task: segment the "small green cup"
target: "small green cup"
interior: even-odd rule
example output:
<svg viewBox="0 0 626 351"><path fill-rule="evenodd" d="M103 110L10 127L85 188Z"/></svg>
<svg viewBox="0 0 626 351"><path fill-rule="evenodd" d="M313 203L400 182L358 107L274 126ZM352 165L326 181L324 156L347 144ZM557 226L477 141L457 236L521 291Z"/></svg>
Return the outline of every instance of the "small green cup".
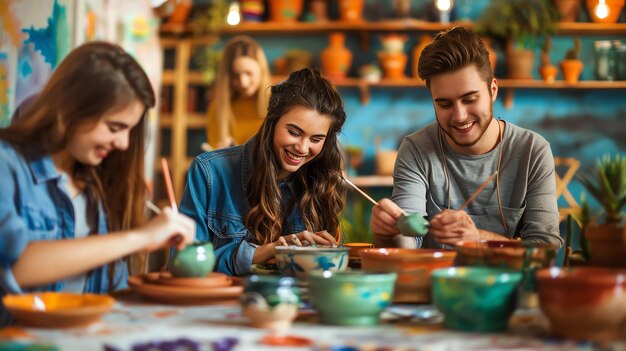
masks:
<svg viewBox="0 0 626 351"><path fill-rule="evenodd" d="M411 213L413 214L402 215L397 221L397 225L403 235L416 237L419 236L425 236L428 232L430 223L425 219L423 215L419 213Z"/></svg>
<svg viewBox="0 0 626 351"><path fill-rule="evenodd" d="M215 261L213 246L211 242L197 242L187 246L182 250L177 250L174 255L170 268L170 272L174 277L189 278L200 278L207 277L214 267Z"/></svg>

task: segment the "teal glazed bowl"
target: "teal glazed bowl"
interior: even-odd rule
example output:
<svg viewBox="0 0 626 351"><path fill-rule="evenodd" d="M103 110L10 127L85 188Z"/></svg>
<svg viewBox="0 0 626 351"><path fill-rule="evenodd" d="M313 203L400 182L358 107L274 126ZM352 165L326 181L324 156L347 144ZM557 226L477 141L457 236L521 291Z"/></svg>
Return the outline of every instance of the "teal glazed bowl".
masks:
<svg viewBox="0 0 626 351"><path fill-rule="evenodd" d="M392 301L394 290L394 285L397 278L397 273L365 273L360 271L340 272L327 272L313 272L308 276L310 301L319 314L320 320L323 324L361 326L378 324L380 314Z"/></svg>
<svg viewBox="0 0 626 351"><path fill-rule="evenodd" d="M334 271L344 271L348 267L350 247L344 247L306 246L305 247L295 246L278 246L275 251L276 264L279 271L282 276L290 276L305 281L309 273L313 272Z"/></svg>
<svg viewBox="0 0 626 351"><path fill-rule="evenodd" d="M193 243L187 246L182 250L175 251L171 265L169 270L174 277L197 278L207 277L213 270L215 262L214 252L212 243L208 242L199 242L197 243Z"/></svg>
<svg viewBox="0 0 626 351"><path fill-rule="evenodd" d="M444 316L444 326L449 329L467 331L493 332L507 330L508 320L516 308L518 287L522 279L522 273L504 269L476 267L454 267L456 268L440 269L432 272L433 286L433 303Z"/></svg>

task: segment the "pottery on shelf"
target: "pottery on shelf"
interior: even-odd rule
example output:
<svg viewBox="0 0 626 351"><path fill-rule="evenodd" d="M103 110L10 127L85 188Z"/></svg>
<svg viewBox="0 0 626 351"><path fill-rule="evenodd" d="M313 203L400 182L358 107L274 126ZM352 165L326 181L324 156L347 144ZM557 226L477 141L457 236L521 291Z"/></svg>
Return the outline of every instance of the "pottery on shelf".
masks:
<svg viewBox="0 0 626 351"><path fill-rule="evenodd" d="M362 20L362 16L364 4L364 0L338 0L339 11L340 15L340 20L349 22L360 21Z"/></svg>
<svg viewBox="0 0 626 351"><path fill-rule="evenodd" d="M302 12L303 8L303 0L269 0L269 13L270 21L279 22L297 22Z"/></svg>
<svg viewBox="0 0 626 351"><path fill-rule="evenodd" d="M213 269L215 262L214 252L212 243L208 242L199 242L197 243L193 243L187 246L182 250L177 250L174 254L169 270L174 277L197 278L207 277Z"/></svg>
<svg viewBox="0 0 626 351"><path fill-rule="evenodd" d="M419 59L424 48L432 42L433 38L427 34L423 34L415 45L412 51L412 57L413 63L411 73L414 78L419 78L418 69Z"/></svg>
<svg viewBox="0 0 626 351"><path fill-rule="evenodd" d="M245 280L244 287L244 291L240 299L243 315L249 318L250 324L254 327L266 329L270 330L273 334L283 335L287 333L294 319L296 318L299 304L301 300L294 279L287 277L252 275Z"/></svg>
<svg viewBox="0 0 626 351"><path fill-rule="evenodd" d="M324 75L331 79L341 79L346 77L350 67L352 59L352 53L345 46L345 34L338 32L329 33L329 46L322 51L320 58L322 71Z"/></svg>

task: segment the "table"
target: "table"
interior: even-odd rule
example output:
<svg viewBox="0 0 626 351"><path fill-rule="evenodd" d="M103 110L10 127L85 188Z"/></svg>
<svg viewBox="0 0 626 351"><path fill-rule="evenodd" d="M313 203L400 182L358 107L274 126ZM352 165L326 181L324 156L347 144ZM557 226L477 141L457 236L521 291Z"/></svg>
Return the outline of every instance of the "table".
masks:
<svg viewBox="0 0 626 351"><path fill-rule="evenodd" d="M341 327L318 324L315 311L304 306L288 335L303 337L313 342L313 346L301 347L278 347L265 345L260 342L269 332L248 326L246 318L242 316L237 302L208 306L185 306L163 305L146 302L132 292L126 292L117 296L118 301L112 311L104 316L101 321L86 327L63 330L55 330L13 327L0 331L0 339L22 340L27 343L50 344L61 350L102 351L108 345L111 349L130 350L134 344L155 341L163 341L187 338L201 342L204 350L212 350L211 342L229 337L238 339L234 350L424 350L432 351L513 350L596 350L598 346L585 343L549 338L549 324L538 309L518 310L512 319L508 333L492 334L455 332L443 329L440 316L423 320L410 317L436 311L430 305L393 305L382 314L382 324L372 327ZM626 350L626 343L618 343L608 346L607 350Z"/></svg>

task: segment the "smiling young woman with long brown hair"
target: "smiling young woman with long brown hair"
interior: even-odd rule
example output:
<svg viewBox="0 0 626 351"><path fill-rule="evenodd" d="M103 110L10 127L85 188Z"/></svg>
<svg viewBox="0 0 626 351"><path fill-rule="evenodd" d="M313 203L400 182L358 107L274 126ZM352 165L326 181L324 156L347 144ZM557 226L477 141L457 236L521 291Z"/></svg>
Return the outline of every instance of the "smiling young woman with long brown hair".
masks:
<svg viewBox="0 0 626 351"><path fill-rule="evenodd" d="M174 235L182 235L181 247L192 241L195 231L193 220L168 210L144 225L146 185L143 175L144 133L147 112L155 103L154 93L146 75L138 63L118 45L95 41L76 48L59 65L43 89L13 124L0 132L0 177L3 187L0 197L0 293L19 293L27 290L102 293L126 286L127 267L121 260L136 251L154 250L167 244ZM6 324L9 316L1 309L0 324Z"/></svg>
<svg viewBox="0 0 626 351"><path fill-rule="evenodd" d="M187 185L179 210L197 220L197 240L213 242L216 252L216 270L233 275L241 275L249 272L252 264L264 262L274 256L274 247L290 242L296 244L306 241L319 244L335 244L339 229L339 216L344 206L345 191L340 178L342 159L337 137L346 119L342 101L335 87L317 71L306 68L292 73L286 81L272 86L267 115L258 133L245 145L205 153L195 159L188 173Z"/></svg>

